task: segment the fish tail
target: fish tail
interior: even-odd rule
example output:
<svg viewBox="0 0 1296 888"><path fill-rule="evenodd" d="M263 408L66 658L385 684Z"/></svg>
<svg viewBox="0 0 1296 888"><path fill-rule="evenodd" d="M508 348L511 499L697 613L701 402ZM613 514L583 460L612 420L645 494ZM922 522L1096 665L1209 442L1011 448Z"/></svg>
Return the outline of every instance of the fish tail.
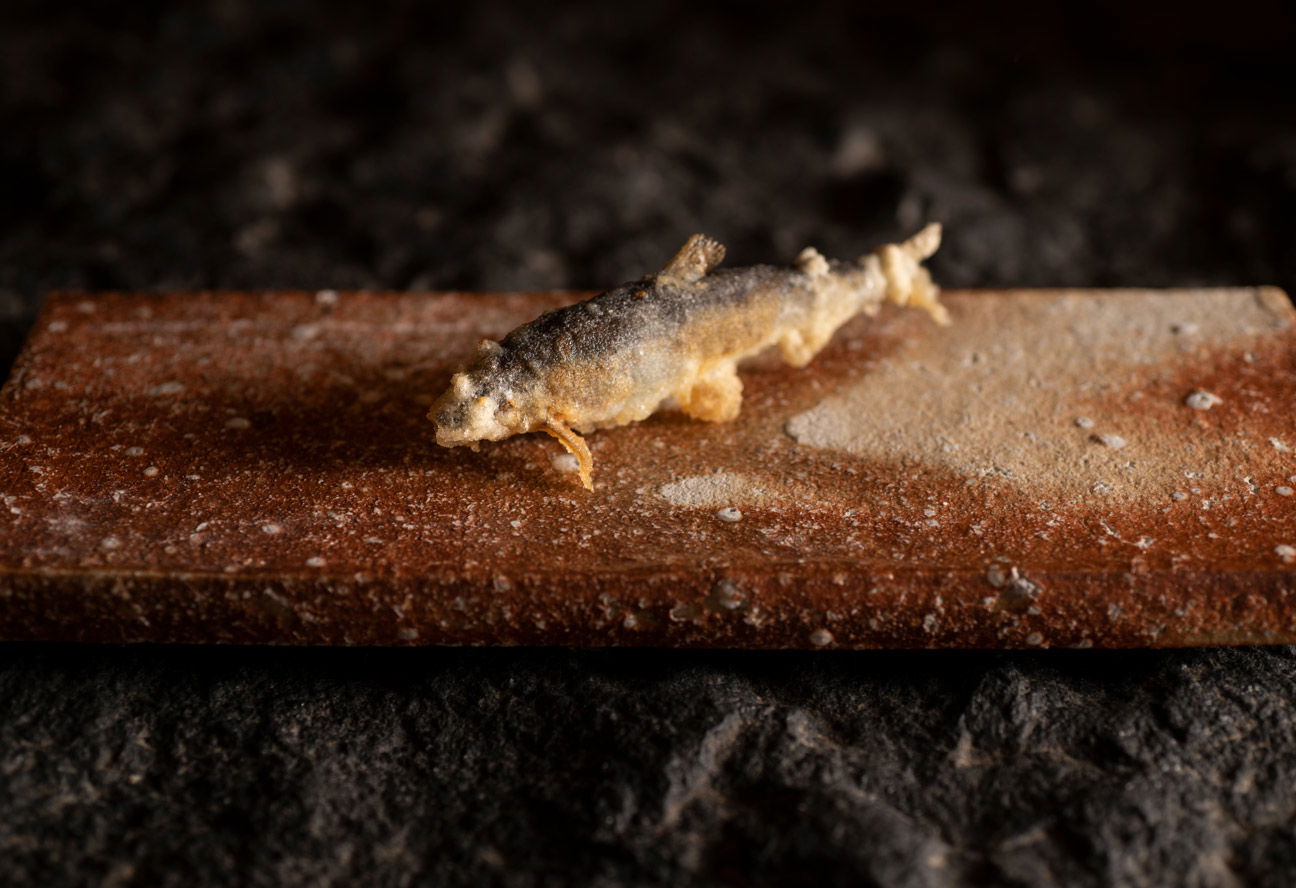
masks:
<svg viewBox="0 0 1296 888"><path fill-rule="evenodd" d="M878 249L877 253L886 282L886 298L902 306L910 306L926 310L937 323L945 325L950 323L948 312L938 301L939 289L932 280L929 271L920 264L935 253L941 242L941 227L939 223L931 223L909 239L897 245L887 245Z"/></svg>

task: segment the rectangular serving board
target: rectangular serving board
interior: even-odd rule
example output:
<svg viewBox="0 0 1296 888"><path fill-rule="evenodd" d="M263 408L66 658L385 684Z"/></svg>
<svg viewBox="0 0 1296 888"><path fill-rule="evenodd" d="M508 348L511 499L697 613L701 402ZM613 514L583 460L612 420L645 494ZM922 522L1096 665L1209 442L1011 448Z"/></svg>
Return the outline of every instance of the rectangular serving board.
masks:
<svg viewBox="0 0 1296 888"><path fill-rule="evenodd" d="M1296 641L1296 340L1290 301L1272 287L1192 290L948 291L949 328L904 309L850 322L807 369L792 369L768 353L743 368L744 406L736 423L707 425L666 410L639 424L592 433L595 491L584 491L552 438L532 434L472 450L438 448L426 409L482 337L497 338L543 311L589 295L575 293L97 293L52 295L0 396L0 640L347 645L641 645L731 648L1010 648L1162 646Z"/></svg>

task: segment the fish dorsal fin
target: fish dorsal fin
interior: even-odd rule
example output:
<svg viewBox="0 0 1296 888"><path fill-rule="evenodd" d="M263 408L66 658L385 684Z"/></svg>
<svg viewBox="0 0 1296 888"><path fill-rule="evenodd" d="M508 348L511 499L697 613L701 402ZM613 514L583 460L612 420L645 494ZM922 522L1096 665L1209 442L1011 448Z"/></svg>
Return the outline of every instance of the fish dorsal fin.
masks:
<svg viewBox="0 0 1296 888"><path fill-rule="evenodd" d="M667 278L686 283L697 281L707 274L723 260L726 248L719 242L703 234L693 234L656 276L660 278Z"/></svg>

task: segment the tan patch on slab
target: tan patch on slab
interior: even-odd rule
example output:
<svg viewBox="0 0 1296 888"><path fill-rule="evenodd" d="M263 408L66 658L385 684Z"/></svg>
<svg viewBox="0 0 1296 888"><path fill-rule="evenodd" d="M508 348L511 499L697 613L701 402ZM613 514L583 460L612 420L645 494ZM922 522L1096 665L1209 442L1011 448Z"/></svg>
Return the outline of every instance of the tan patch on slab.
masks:
<svg viewBox="0 0 1296 888"><path fill-rule="evenodd" d="M780 479L761 478L729 471L719 471L709 474L686 477L663 485L658 488L659 495L673 506L688 508L746 505L769 505L807 499L807 492Z"/></svg>
<svg viewBox="0 0 1296 888"><path fill-rule="evenodd" d="M790 419L785 429L798 443L878 460L907 459L972 478L997 478L1032 492L1129 500L1160 496L1209 476L1242 441L1203 443L1187 427L1183 434L1168 433L1162 423L1167 411L1189 421L1202 412L1185 403L1199 387L1190 385L1184 391L1152 391L1165 376L1192 375L1193 366L1202 362L1202 346L1240 352L1291 325L1292 309L1280 290L1261 288L1196 291L1091 291L1007 293L992 299L961 299L953 303L954 325L910 340L851 385Z"/></svg>

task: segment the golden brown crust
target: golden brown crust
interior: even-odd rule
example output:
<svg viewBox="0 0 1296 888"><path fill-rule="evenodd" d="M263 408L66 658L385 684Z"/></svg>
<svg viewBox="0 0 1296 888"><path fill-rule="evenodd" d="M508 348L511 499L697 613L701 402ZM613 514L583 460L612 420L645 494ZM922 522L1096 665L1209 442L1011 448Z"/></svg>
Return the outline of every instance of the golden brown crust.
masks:
<svg viewBox="0 0 1296 888"><path fill-rule="evenodd" d="M939 226L932 225L901 245L888 245L854 263L832 263L808 247L790 269L764 266L714 271L725 251L721 244L702 235L693 235L656 276L618 287L583 303L550 312L510 333L501 343L483 342L472 366L456 376L428 414L437 424L437 443L453 447L542 429L560 440L580 460L582 484L591 489L592 458L580 434L642 420L671 398L693 419L721 422L735 419L741 409L742 385L736 371L740 361L776 344L787 363L803 367L824 347L838 328L857 313L874 314L884 300L926 309L938 323L949 322L928 272L919 264L939 246Z"/></svg>

